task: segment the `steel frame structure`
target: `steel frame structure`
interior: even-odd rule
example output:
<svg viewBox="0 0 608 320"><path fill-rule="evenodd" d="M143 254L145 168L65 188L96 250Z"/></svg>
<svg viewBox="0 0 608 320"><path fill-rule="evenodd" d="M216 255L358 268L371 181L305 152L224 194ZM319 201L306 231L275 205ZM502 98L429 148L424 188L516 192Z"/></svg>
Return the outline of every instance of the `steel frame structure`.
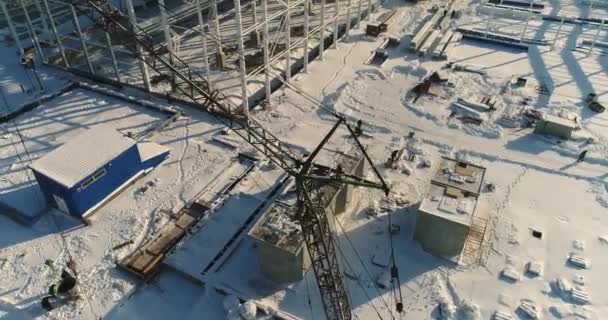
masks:
<svg viewBox="0 0 608 320"><path fill-rule="evenodd" d="M155 37L156 50L166 50L170 58L174 56L184 58L184 52L180 52L181 43L191 43L194 37L203 48L194 53L202 63L207 83L213 87L215 81L210 67L214 58L229 59L238 63L238 79L239 93L232 91L230 95L237 98L245 115L250 108L249 101L253 93L248 86L262 74L263 90L254 89L255 97L265 97L266 106L270 104L271 81L274 77L269 72L280 64L287 82L290 78L291 68L297 60L292 58L296 55L302 60L304 72L308 70L310 48L318 43L322 59L326 35L332 36L327 31L333 27L334 43L342 26L350 27L353 15L358 23L365 14L369 17L367 7L365 13L360 9L366 5L365 0L344 0L338 5L326 5L324 0L319 3L308 0L242 0L230 0L219 2L215 0L196 0L170 10L164 4L171 0L158 0L158 17L150 17L142 22L137 16L131 0L125 0L122 8L130 20L130 25ZM141 62L133 63L130 52L113 41L110 32L94 40L88 33L93 31L83 24L84 31L76 19L72 19L76 32L65 35L56 35L52 45L61 52L61 66L69 66L99 77L108 77L120 82L135 81L142 84L146 90L153 90L156 73ZM52 4L44 20L53 25L53 12L55 6L65 6L66 13L79 5L69 0L37 0L46 6ZM264 54L264 63L251 67L246 64L246 54L258 49ZM293 26L304 27L302 35L292 36ZM257 49L248 46L244 41L249 38L256 38ZM70 63L70 56L79 56L82 63ZM96 72L102 65L106 67L106 73ZM196 25L182 23L196 19ZM230 53L232 43L236 46L236 52ZM135 76L129 76L129 71L137 70ZM27 29L41 29L33 25ZM232 8L225 9L233 1ZM194 54L191 49L185 54ZM106 54L99 54L102 49ZM103 63L92 61L97 59Z"/></svg>

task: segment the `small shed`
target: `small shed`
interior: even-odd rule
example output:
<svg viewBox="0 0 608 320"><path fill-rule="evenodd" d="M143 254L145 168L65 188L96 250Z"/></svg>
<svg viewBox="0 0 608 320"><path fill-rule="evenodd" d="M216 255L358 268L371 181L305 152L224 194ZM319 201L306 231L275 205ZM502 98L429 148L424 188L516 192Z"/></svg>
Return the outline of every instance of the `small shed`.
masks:
<svg viewBox="0 0 608 320"><path fill-rule="evenodd" d="M85 217L126 187L138 177L163 161L169 155L169 149L152 142L138 142L122 134L109 126L99 126L88 130L35 161L30 167L48 203L63 212L79 217Z"/></svg>
<svg viewBox="0 0 608 320"><path fill-rule="evenodd" d="M577 129L576 121L552 115L545 114L536 124L535 131L533 132L540 134L547 134L556 136L565 139L569 139L571 136L573 131Z"/></svg>

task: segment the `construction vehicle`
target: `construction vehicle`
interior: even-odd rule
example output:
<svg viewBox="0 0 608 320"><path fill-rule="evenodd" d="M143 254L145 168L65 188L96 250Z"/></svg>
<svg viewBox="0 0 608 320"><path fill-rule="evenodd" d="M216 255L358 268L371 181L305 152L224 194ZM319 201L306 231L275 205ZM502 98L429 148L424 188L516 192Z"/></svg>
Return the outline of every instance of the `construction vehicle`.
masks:
<svg viewBox="0 0 608 320"><path fill-rule="evenodd" d="M218 89L212 90L205 78L178 57L167 54L168 50L156 50L152 37L136 25L126 24L109 0L70 0L71 4L75 6L80 14L87 16L96 24L106 29L119 30L123 36L129 36L133 45L129 47L138 59L159 74L171 79L172 88L196 104L203 111L208 112L294 178L296 187L297 197L296 218L300 224L320 293L327 318L331 320L351 320L352 316L343 275L337 254L335 239L329 223L325 207L327 202L324 192L328 186L352 185L380 189L387 195L390 190L345 117L336 113L337 122L316 148L308 155L303 155L265 129L253 118L247 115ZM315 158L341 125L347 129L351 138L372 169L378 181L372 181L342 172L339 168L332 168L315 163Z"/></svg>

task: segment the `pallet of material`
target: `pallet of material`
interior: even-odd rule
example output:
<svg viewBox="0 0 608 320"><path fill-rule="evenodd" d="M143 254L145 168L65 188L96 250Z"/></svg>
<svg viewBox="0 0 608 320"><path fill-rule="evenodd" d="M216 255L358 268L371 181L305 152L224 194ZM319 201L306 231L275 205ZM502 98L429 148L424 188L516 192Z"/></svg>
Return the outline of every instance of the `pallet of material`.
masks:
<svg viewBox="0 0 608 320"><path fill-rule="evenodd" d="M445 10L438 10L421 28L412 39L410 43L410 49L414 51L418 51L422 46L432 30L433 30L443 17L445 16L446 12Z"/></svg>
<svg viewBox="0 0 608 320"><path fill-rule="evenodd" d="M486 112L491 110L491 107L485 104L472 101L461 98L458 98L457 101L458 103L481 112Z"/></svg>
<svg viewBox="0 0 608 320"><path fill-rule="evenodd" d="M371 23L366 26L366 34L374 36L378 36L380 33L385 32L387 31L392 19L396 16L397 10L398 9L394 9L384 14L379 18L377 23Z"/></svg>
<svg viewBox="0 0 608 320"><path fill-rule="evenodd" d="M439 59L446 59L447 57L446 50L451 41L452 37L454 36L454 32L450 30L444 33L446 34L442 34L440 39L438 43L435 47L435 49L432 54L433 57Z"/></svg>
<svg viewBox="0 0 608 320"><path fill-rule="evenodd" d="M452 108L454 112L462 116L468 117L479 121L483 121L487 118L480 112L474 109L457 102L453 102L455 103L452 103Z"/></svg>
<svg viewBox="0 0 608 320"><path fill-rule="evenodd" d="M195 202L188 208L183 208L177 215L175 220L164 225L158 234L121 260L116 264L121 268L135 275L144 280L150 279L159 269L162 262L172 250L184 237L205 215L209 209L207 205Z"/></svg>
<svg viewBox="0 0 608 320"><path fill-rule="evenodd" d="M387 51L383 49L376 49L371 56L364 64L366 64L380 66L387 60L389 56Z"/></svg>
<svg viewBox="0 0 608 320"><path fill-rule="evenodd" d="M458 28L457 31L463 34L463 38L473 40L491 43L515 48L528 51L528 44L524 43L520 39L515 37L498 34L490 32L476 30L464 28Z"/></svg>

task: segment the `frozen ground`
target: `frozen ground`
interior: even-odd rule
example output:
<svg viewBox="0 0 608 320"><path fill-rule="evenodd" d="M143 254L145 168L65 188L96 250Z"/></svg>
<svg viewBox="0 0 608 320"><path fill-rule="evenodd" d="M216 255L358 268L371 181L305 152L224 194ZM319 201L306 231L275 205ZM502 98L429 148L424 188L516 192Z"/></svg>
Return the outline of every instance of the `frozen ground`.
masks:
<svg viewBox="0 0 608 320"><path fill-rule="evenodd" d="M416 203L424 195L432 169L417 169L409 176L394 170L382 170L392 185L393 199L409 200L414 206L395 205L391 218L402 227L393 240L405 306L401 319L435 319L440 300L460 309L459 319L489 319L497 309L519 319L526 318L515 312L523 300L535 304L545 319L608 319L608 284L602 277L608 264L607 113L596 115L583 107L580 98L591 88L606 97L608 74L606 55L573 51L578 30L563 28L563 40L552 50L547 46L532 47L527 54L469 42L459 43L452 52L451 60L486 68L487 75L451 72L449 76L455 87L444 86L437 97L424 97L414 104L405 95L427 72L439 68L443 62L421 60L405 51L406 44L389 52L391 58L380 68L363 64L380 41L355 32L335 50L328 51L324 61L312 62L308 73L295 76L292 83L353 120L363 119L365 133L374 137L364 139L377 163L382 163L395 148L405 145L404 136L414 130L420 147L435 164L441 154L461 157L487 167L487 180L497 186L496 192L484 194L484 203L492 220L482 267L459 267L425 253L412 239ZM169 317L219 319L226 316L220 305L223 297L209 288L193 286L172 272L163 272L152 284L140 285L114 268L114 257L124 255L156 230L167 218L157 208L177 208L189 200L226 166L233 153L207 142L218 126L199 113L189 113L153 139L172 148L172 156L145 179L122 194L94 217L94 226L67 231L75 223L59 215L46 215L34 228L21 227L1 216L0 239L2 246L0 265L0 317L8 319L92 319L102 315L106 319L165 319ZM369 219L364 212L380 195L365 193L359 206L339 219L345 230L338 230L339 244L351 266L345 269L362 281L364 290L354 280L347 281L354 312L359 319L377 319L376 307L381 317L388 320L395 303L389 291L375 287L375 278L385 270L371 264L373 255L389 251L386 213ZM223 270L206 277L212 282L303 319L320 319L322 315L311 271L305 281L285 287L270 286L257 272L250 242L245 241L225 260ZM272 132L287 141L310 149L330 129L334 120L327 111L290 90L282 90L274 94L272 108L255 114ZM56 228L63 230L68 250L78 263L87 303L68 306L44 315L36 302L56 275L43 262L49 258L62 266L68 257ZM450 117L449 104L458 97L498 93L512 77L524 75L549 85L553 92L549 99L529 88L509 90L500 97L503 104L483 125L463 124ZM565 110L576 115L583 125L575 140L566 142L533 134L531 129L505 126L500 118L517 114L525 97L534 108L554 113ZM401 18L389 31L404 38L417 27L431 3L403 6ZM583 306L556 288L555 279L576 285L591 297L591 303ZM476 4L456 23L484 27L486 16L474 18ZM578 269L566 262L572 252L590 260L590 270ZM526 262L541 261L543 272L538 278L524 275ZM580 3L564 2L560 10L583 15L589 14ZM137 199L133 193L143 182L154 180L156 186ZM521 275L520 281L509 282L499 275L508 266ZM530 35L556 28L531 22ZM113 253L110 247L132 238L136 243ZM590 150L585 163L575 164L576 157L582 149ZM542 240L532 236L532 229L543 232ZM248 293L252 283L265 290ZM517 29L522 24L496 19L496 23L510 23ZM98 101L109 99L97 96L88 98ZM147 121L154 115L137 115ZM312 290L310 308L307 288ZM587 39L594 30L585 30ZM551 1L549 9L560 3Z"/></svg>

